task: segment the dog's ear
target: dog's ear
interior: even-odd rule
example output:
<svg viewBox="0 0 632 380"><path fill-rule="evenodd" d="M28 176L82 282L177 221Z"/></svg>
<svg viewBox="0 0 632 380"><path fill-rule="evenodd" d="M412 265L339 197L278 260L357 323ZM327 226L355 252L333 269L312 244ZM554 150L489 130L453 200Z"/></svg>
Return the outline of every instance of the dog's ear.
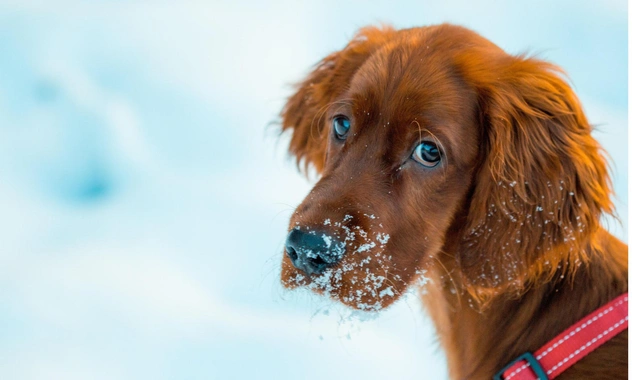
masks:
<svg viewBox="0 0 632 380"><path fill-rule="evenodd" d="M581 243L592 237L599 227L600 216L604 213L612 213L611 186L605 161L598 143L591 135L592 130L573 91L560 76L561 70L555 66L535 59L506 56L495 62L486 62L487 67L471 77L478 87L481 113L481 165L474 187L468 214L468 226L462 238L465 247L458 259L468 282L478 295L489 295L502 288L514 289L518 293L541 279L548 281L559 268L570 269L565 273L572 273L575 267L590 260Z"/></svg>
<svg viewBox="0 0 632 380"><path fill-rule="evenodd" d="M388 41L396 33L393 28L386 26L381 28L373 27L367 27L359 30L349 44L342 50L331 54L318 63L313 71L297 87L296 93L290 97L282 112L282 131L293 130L289 150L296 157L298 165L306 169L311 165L320 173L324 165L327 144L326 121L324 115L331 104L346 91L355 73L371 54Z"/></svg>

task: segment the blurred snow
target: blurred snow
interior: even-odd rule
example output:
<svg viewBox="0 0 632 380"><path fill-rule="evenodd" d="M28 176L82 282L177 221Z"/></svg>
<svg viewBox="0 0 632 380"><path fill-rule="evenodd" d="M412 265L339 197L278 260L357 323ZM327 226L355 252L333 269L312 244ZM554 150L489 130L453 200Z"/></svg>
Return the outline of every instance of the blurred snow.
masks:
<svg viewBox="0 0 632 380"><path fill-rule="evenodd" d="M330 378L446 378L445 360L417 300L412 295L371 322L350 320L342 309L308 293L285 293L277 278L288 217L312 185L302 178L286 155L287 138L278 139L274 123L293 82L299 81L320 58L344 45L359 26L384 21L401 28L447 21L471 27L512 53L531 50L565 68L612 161L620 224L609 222L610 229L627 242L627 5L625 1L586 2L556 1L336 2L228 2L0 1L0 241L0 379Z"/></svg>

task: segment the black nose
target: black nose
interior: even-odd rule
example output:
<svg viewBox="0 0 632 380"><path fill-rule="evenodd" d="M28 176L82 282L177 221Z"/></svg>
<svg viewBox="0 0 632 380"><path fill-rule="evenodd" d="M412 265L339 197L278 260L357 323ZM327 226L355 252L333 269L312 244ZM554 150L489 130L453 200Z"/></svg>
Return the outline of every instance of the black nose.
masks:
<svg viewBox="0 0 632 380"><path fill-rule="evenodd" d="M344 243L325 233L312 230L304 232L295 227L288 235L286 242L286 252L295 267L309 275L322 273L326 268L333 265L341 259L345 251Z"/></svg>

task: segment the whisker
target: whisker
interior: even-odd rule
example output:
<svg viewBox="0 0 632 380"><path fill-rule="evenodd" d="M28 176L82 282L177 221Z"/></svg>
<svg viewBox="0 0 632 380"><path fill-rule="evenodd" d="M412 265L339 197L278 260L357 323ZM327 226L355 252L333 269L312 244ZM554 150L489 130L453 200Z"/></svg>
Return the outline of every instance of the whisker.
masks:
<svg viewBox="0 0 632 380"><path fill-rule="evenodd" d="M264 266L271 265L271 267L264 273L262 275L258 285L260 287L267 278L271 273L276 272L277 269L280 274L282 257L283 253L278 246L277 251L281 251L276 253L271 256L264 262Z"/></svg>
<svg viewBox="0 0 632 380"><path fill-rule="evenodd" d="M427 129L423 129L429 134L430 134L436 144L440 147L442 152L446 152L445 148L441 141L436 137L437 136ZM446 154L445 159L445 164L443 167L444 176L447 174L448 158Z"/></svg>
<svg viewBox="0 0 632 380"><path fill-rule="evenodd" d="M432 259L439 263L443 268L445 272L449 278L455 290L455 293L457 297L457 301L459 309L462 305L461 298L461 290L460 288L455 281L451 273L446 267L441 260L440 260L436 257L437 256L433 254ZM447 253L440 249L439 253L446 254L447 256Z"/></svg>
<svg viewBox="0 0 632 380"><path fill-rule="evenodd" d="M344 98L346 99L342 99L331 102L324 106L319 109L319 110L314 116L310 125L310 137L314 138L313 131L314 122L316 119L317 116L318 118L317 124L320 124L322 117L332 105L339 104L341 104L351 106L350 100L351 101L353 100L350 98Z"/></svg>
<svg viewBox="0 0 632 380"><path fill-rule="evenodd" d="M417 120L412 120L411 124L413 123L417 125L419 134L419 142L423 141L422 140L422 132L427 132L432 138L435 143L436 144L440 147L441 151L445 153L446 151L444 146L440 140L436 137L436 135L426 128L422 128ZM443 168L443 172L444 176L447 174L448 158L449 157L445 156L445 164Z"/></svg>
<svg viewBox="0 0 632 380"><path fill-rule="evenodd" d="M296 210L296 207L292 207L288 205L290 207L285 209L284 209L276 213L274 217L271 219L271 223L281 214L288 211L292 213Z"/></svg>

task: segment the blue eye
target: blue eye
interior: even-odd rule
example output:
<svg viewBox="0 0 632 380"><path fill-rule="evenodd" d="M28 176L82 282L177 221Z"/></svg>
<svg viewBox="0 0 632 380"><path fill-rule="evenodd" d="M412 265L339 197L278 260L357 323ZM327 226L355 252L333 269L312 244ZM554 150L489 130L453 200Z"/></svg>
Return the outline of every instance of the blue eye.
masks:
<svg viewBox="0 0 632 380"><path fill-rule="evenodd" d="M347 117L343 116L336 116L333 120L333 126L334 132L337 138L341 140L344 140L350 128L350 121Z"/></svg>
<svg viewBox="0 0 632 380"><path fill-rule="evenodd" d="M427 167L434 167L439 163L441 159L441 155L439 150L435 144L431 142L421 142L415 149L413 153L412 158L419 163Z"/></svg>

